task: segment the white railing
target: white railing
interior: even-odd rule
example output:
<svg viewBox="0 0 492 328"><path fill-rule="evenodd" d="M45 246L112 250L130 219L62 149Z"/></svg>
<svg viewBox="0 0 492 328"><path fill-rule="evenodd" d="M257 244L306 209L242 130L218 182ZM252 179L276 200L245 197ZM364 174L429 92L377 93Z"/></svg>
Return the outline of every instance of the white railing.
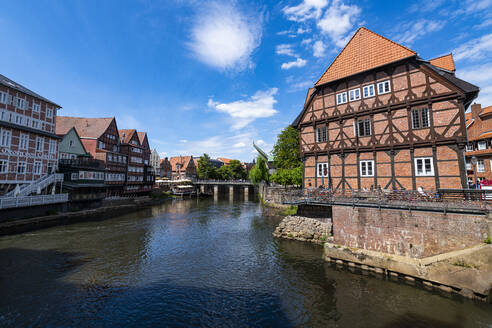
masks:
<svg viewBox="0 0 492 328"><path fill-rule="evenodd" d="M29 184L25 185L21 187L19 193L17 197L23 196L27 196L34 193L37 193L38 189L41 190L54 183L63 181L63 174L60 173L56 174L52 174L44 176L33 182ZM15 189L3 195L6 197L15 197Z"/></svg>
<svg viewBox="0 0 492 328"><path fill-rule="evenodd" d="M59 203L63 203L68 201L68 193L63 193L65 194L45 195L26 196L12 197L0 197L0 209L28 207L33 206L50 204Z"/></svg>

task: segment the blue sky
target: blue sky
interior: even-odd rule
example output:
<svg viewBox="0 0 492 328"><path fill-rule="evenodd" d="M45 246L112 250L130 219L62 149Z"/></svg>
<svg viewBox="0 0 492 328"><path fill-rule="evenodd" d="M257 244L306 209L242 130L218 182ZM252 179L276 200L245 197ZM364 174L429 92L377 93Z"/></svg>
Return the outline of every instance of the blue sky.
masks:
<svg viewBox="0 0 492 328"><path fill-rule="evenodd" d="M0 28L3 32L0 45L1 73L61 105L60 115L95 117L117 117L118 128L135 128L149 132L151 146L165 156L209 153L213 157L221 156L250 161L256 156L251 144L254 140L267 150L271 149L280 130L292 122L302 108L307 88L312 86L358 27L363 26L411 48L427 60L453 51L457 67L457 75L479 86L481 93L477 102L492 106L492 0L436 1L352 1L338 0L246 1L196 1L188 0L146 1L43 1L1 1Z"/></svg>

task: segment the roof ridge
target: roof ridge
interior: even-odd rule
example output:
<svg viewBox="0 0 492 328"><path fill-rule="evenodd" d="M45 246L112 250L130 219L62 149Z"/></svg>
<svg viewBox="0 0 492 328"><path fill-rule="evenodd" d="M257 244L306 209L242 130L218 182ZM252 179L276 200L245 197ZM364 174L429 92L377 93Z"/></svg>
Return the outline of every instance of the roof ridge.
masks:
<svg viewBox="0 0 492 328"><path fill-rule="evenodd" d="M337 61L342 53L346 50L349 44L351 43L361 30L367 31L368 32L373 35L391 43L404 49L414 54L415 55L417 55L417 52L405 46L385 37L363 26L360 26L352 36L350 39L340 51L334 59L329 66L321 76L315 83L314 85L317 86L326 74L330 69ZM357 73L353 73L355 74L359 73L358 71Z"/></svg>
<svg viewBox="0 0 492 328"><path fill-rule="evenodd" d="M450 53L443 55L433 58L429 59L428 61L439 59L450 55L453 56L452 52L448 52Z"/></svg>

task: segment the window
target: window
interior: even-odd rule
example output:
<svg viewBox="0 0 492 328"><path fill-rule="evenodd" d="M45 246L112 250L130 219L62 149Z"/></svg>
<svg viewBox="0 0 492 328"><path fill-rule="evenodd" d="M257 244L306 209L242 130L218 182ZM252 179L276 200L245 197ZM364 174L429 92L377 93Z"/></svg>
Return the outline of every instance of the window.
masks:
<svg viewBox="0 0 492 328"><path fill-rule="evenodd" d="M23 99L19 98L16 98L16 102L15 103L16 107L20 108L21 109L25 109L26 105L27 105L27 101Z"/></svg>
<svg viewBox="0 0 492 328"><path fill-rule="evenodd" d="M373 97L375 94L374 84L372 84L363 87L363 94L364 98L366 98Z"/></svg>
<svg viewBox="0 0 492 328"><path fill-rule="evenodd" d="M361 98L360 89L361 88L356 88L358 89L353 89L349 91L349 100L352 101L359 100Z"/></svg>
<svg viewBox="0 0 492 328"><path fill-rule="evenodd" d="M487 147L487 145L485 141L479 141L478 144L478 150L485 150Z"/></svg>
<svg viewBox="0 0 492 328"><path fill-rule="evenodd" d="M17 166L17 173L20 174L24 174L26 171L26 162L19 162Z"/></svg>
<svg viewBox="0 0 492 328"><path fill-rule="evenodd" d="M57 145L56 140L50 140L49 143L49 153L51 154L55 154L56 152Z"/></svg>
<svg viewBox="0 0 492 328"><path fill-rule="evenodd" d="M485 169L484 160L481 159L477 161L477 172L485 172Z"/></svg>
<svg viewBox="0 0 492 328"><path fill-rule="evenodd" d="M423 158L415 158L416 175L419 176L433 176L434 174L433 166L433 162L431 157L425 157Z"/></svg>
<svg viewBox="0 0 492 328"><path fill-rule="evenodd" d="M466 170L472 170L472 168L470 160L466 160Z"/></svg>
<svg viewBox="0 0 492 328"><path fill-rule="evenodd" d="M25 134L21 134L20 136L19 147L21 149L28 149L29 139L29 135Z"/></svg>
<svg viewBox="0 0 492 328"><path fill-rule="evenodd" d="M48 107L46 107L46 115L48 118L52 118L53 116L53 109Z"/></svg>
<svg viewBox="0 0 492 328"><path fill-rule="evenodd" d="M367 119L356 120L355 122L356 126L356 135L361 137L366 136L370 136L371 134L371 123L369 118L365 118Z"/></svg>
<svg viewBox="0 0 492 328"><path fill-rule="evenodd" d="M33 103L33 111L37 113L39 113L41 108L40 104Z"/></svg>
<svg viewBox="0 0 492 328"><path fill-rule="evenodd" d="M1 132L0 141L0 146L6 147L10 147L11 141L11 131L9 130L3 130L2 128Z"/></svg>
<svg viewBox="0 0 492 328"><path fill-rule="evenodd" d="M370 177L374 176L374 161L372 160L364 160L360 161L360 175L363 177Z"/></svg>
<svg viewBox="0 0 492 328"><path fill-rule="evenodd" d="M37 120L33 119L31 123L32 123L32 127L36 129L40 128L39 127L39 122Z"/></svg>
<svg viewBox="0 0 492 328"><path fill-rule="evenodd" d="M377 86L378 94L382 94L389 93L391 91L390 86L390 81L388 80L386 81L385 81L377 83Z"/></svg>
<svg viewBox="0 0 492 328"><path fill-rule="evenodd" d="M42 169L41 162L39 161L35 161L34 164L33 169L33 173L37 175L40 175L42 173Z"/></svg>
<svg viewBox="0 0 492 328"><path fill-rule="evenodd" d="M16 115L15 118L15 123L19 125L22 125L23 123L23 116L21 115Z"/></svg>
<svg viewBox="0 0 492 328"><path fill-rule="evenodd" d="M69 147L73 147L74 146L74 142L75 141L71 140L69 142Z"/></svg>
<svg viewBox="0 0 492 328"><path fill-rule="evenodd" d="M105 148L105 144L101 141L98 141L98 148L103 149Z"/></svg>
<svg viewBox="0 0 492 328"><path fill-rule="evenodd" d="M473 144L467 144L466 147L466 151L473 151Z"/></svg>
<svg viewBox="0 0 492 328"><path fill-rule="evenodd" d="M429 120L429 112L428 108L424 108L420 109L416 109L412 110L412 125L413 129L427 128L430 125Z"/></svg>
<svg viewBox="0 0 492 328"><path fill-rule="evenodd" d="M0 160L0 173L8 173L8 161L6 160Z"/></svg>
<svg viewBox="0 0 492 328"><path fill-rule="evenodd" d="M44 138L42 137L36 137L36 151L38 152L42 152L44 149Z"/></svg>
<svg viewBox="0 0 492 328"><path fill-rule="evenodd" d="M0 92L0 103L6 104L7 102L7 93L4 92Z"/></svg>
<svg viewBox="0 0 492 328"><path fill-rule="evenodd" d="M318 127L316 130L316 142L326 142L327 140L326 126L322 127Z"/></svg>
<svg viewBox="0 0 492 328"><path fill-rule="evenodd" d="M320 177L328 177L328 163L318 163L317 166L317 176Z"/></svg>
<svg viewBox="0 0 492 328"><path fill-rule="evenodd" d="M343 104L347 102L347 93L345 92L341 93L340 93L336 95L337 100L337 104Z"/></svg>

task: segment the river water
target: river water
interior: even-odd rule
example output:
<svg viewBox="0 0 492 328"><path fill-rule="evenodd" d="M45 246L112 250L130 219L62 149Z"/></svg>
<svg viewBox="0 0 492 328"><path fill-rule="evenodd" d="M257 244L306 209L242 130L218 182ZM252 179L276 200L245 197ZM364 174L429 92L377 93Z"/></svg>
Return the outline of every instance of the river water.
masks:
<svg viewBox="0 0 492 328"><path fill-rule="evenodd" d="M138 212L107 220L70 225L0 238L0 326L11 327L35 326L40 327L249 327L492 327L492 305L442 295L399 283L338 268L322 261L322 248L316 245L273 239L272 233L280 218L262 215L261 205L255 201L201 200L176 200Z"/></svg>

